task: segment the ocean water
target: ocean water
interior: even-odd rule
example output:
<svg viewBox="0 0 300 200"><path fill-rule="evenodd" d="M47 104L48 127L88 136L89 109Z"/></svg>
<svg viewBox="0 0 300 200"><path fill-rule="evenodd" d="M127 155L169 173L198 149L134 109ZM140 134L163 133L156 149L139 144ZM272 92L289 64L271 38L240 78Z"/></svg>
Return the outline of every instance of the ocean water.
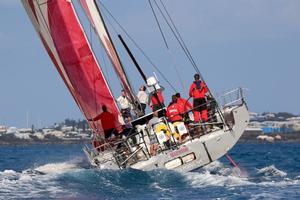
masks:
<svg viewBox="0 0 300 200"><path fill-rule="evenodd" d="M238 144L231 150L230 154L239 165L241 170L232 167L227 159L223 158L205 167L194 172L184 173L178 173L173 171L159 170L148 172L133 170L112 171L108 170L99 170L90 168L81 149L82 145L78 144L66 145L42 145L20 146L0 146L0 199L126 199L300 199L300 144L278 144Z"/></svg>

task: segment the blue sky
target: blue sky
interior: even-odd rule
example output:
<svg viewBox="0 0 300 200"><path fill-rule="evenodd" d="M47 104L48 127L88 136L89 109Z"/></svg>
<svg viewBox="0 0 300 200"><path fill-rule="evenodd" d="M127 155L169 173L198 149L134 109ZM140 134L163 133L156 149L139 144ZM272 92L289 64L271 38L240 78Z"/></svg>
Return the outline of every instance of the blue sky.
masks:
<svg viewBox="0 0 300 200"><path fill-rule="evenodd" d="M212 0L208 1L198 0L164 0L170 12L195 58L208 85L214 93L220 93L240 86L250 89L247 93L247 99L250 109L255 112L272 111L276 112L285 111L300 114L300 95L299 91L300 79L300 0L260 0L230 1ZM26 112L29 116L29 123L38 126L44 126L61 121L66 118L80 119L82 116L51 62L25 12L19 0L0 0L0 116L0 124L22 127L26 126ZM130 33L182 94L188 94L182 87L173 67L175 63L187 89L194 72L169 33L166 34L171 47L171 53L167 52L164 45L146 0L128 0L124 1L112 0L102 0L116 17ZM136 88L142 83L126 54L121 46L116 42L117 48ZM107 59L103 59L103 52L95 38L92 34L93 45L105 72L110 74L111 69ZM138 51L129 43L135 55L147 74L151 74L153 70ZM110 75L108 79L117 97L120 87L115 81L116 77ZM168 100L172 91L167 91L166 95ZM82 18L85 27L89 28L83 16ZM162 79L161 83L167 86Z"/></svg>

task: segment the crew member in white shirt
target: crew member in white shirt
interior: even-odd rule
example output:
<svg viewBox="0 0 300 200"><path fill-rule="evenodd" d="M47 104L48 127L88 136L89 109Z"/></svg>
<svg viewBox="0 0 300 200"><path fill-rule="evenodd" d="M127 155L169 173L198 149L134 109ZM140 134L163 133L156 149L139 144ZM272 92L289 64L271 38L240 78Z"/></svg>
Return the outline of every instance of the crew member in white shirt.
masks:
<svg viewBox="0 0 300 200"><path fill-rule="evenodd" d="M121 93L121 95L117 100L121 108L121 113L124 120L125 122L126 120L126 119L130 121L132 120L131 111L131 105L127 97L126 98L126 94L124 90L122 90Z"/></svg>
<svg viewBox="0 0 300 200"><path fill-rule="evenodd" d="M148 94L146 92L146 88L143 84L139 89L139 91L137 95L137 97L139 101L141 107L140 109L142 110L143 114L145 114L145 110L148 102Z"/></svg>

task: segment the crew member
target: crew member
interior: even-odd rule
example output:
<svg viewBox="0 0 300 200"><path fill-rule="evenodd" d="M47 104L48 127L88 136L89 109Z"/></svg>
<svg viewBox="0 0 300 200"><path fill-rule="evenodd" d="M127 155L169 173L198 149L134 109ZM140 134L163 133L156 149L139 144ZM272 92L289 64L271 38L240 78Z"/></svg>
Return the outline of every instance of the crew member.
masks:
<svg viewBox="0 0 300 200"><path fill-rule="evenodd" d="M164 99L162 94L162 90L160 89L158 89L156 93L155 91L151 96L151 105L153 112L154 112L158 110L163 108L164 106Z"/></svg>
<svg viewBox="0 0 300 200"><path fill-rule="evenodd" d="M166 115L171 122L174 123L172 122L182 121L183 119L182 114L184 111L183 106L177 102L177 98L174 94L172 97L172 101L169 106L168 106Z"/></svg>
<svg viewBox="0 0 300 200"><path fill-rule="evenodd" d="M127 118L127 121L131 121L132 118L131 113L131 105L128 99L124 90L122 90L121 92L121 96L116 100L119 102L121 109L121 113L124 120L125 122Z"/></svg>
<svg viewBox="0 0 300 200"><path fill-rule="evenodd" d="M187 112L191 110L192 110L193 107L190 102L186 99L182 98L180 93L176 93L175 95L177 99L177 103L181 105L183 108L183 116L188 116L188 113Z"/></svg>
<svg viewBox="0 0 300 200"><path fill-rule="evenodd" d="M154 156L157 154L158 144L157 144L158 142L156 136L156 134L154 133L151 134L151 131L149 136L150 144L150 153L153 157ZM158 118L158 112L153 112L153 116L151 120L150 119L147 126L148 128L149 129L154 128L152 127L162 121Z"/></svg>
<svg viewBox="0 0 300 200"><path fill-rule="evenodd" d="M208 91L208 89L204 82L200 80L200 76L199 74L195 74L194 77L195 81L191 84L189 91L189 96L194 98L193 99L194 117L195 122L199 122L200 120L200 115L202 120L202 121L207 122L208 120L208 112L206 102L206 94Z"/></svg>
<svg viewBox="0 0 300 200"><path fill-rule="evenodd" d="M148 94L146 92L146 88L143 84L139 89L139 91L137 95L137 97L139 101L141 108L140 108L143 113L144 116L145 114L145 112L146 106L148 102Z"/></svg>
<svg viewBox="0 0 300 200"><path fill-rule="evenodd" d="M107 139L111 137L113 133L116 133L116 119L114 115L112 113L108 112L107 107L104 105L103 104L102 109L103 112L94 118L89 120L90 121L96 121L100 120L101 122L102 128L104 132L105 138L106 139Z"/></svg>

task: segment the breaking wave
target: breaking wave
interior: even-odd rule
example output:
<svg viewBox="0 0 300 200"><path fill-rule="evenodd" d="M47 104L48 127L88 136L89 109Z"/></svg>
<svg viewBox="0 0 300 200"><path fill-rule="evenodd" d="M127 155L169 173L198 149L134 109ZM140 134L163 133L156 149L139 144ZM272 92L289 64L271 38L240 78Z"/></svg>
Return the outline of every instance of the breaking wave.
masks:
<svg viewBox="0 0 300 200"><path fill-rule="evenodd" d="M289 186L299 186L300 182L300 176L287 178L288 174L283 171L278 169L273 165L268 166L260 169L257 169L255 173L251 174L251 176L241 176L241 172L237 169L238 173L237 173L235 168L231 168L225 167L221 162L217 161L203 168L202 172L198 173L186 173L186 178L190 183L194 187L198 188L211 187L211 186L218 187L225 187L230 188L239 186L242 187L247 186L256 187L258 186L262 188L268 187L273 188L279 188ZM247 174L246 172L242 172L243 174Z"/></svg>
<svg viewBox="0 0 300 200"><path fill-rule="evenodd" d="M183 190L192 193L200 188L206 188L217 187L223 189L251 187L273 188L300 185L300 175L292 178L285 172L278 169L273 165L258 169L253 173L249 175L244 171L242 172L234 168L228 167L221 162L217 161L195 172L183 173L178 173L173 171L161 170L157 170L148 172L138 171L133 169L116 171L106 170L89 169L84 167L79 162L69 161L71 162L50 163L20 172L12 170L5 170L0 172L0 195L5 199L36 198L60 198L64 199L81 198L99 199L99 195L105 199L121 197L132 198L136 199L143 198L178 198L181 194L177 192ZM250 195L254 199L263 197L265 193L261 192L255 196ZM268 192L265 197L270 197Z"/></svg>
<svg viewBox="0 0 300 200"><path fill-rule="evenodd" d="M41 197L53 198L59 196L68 196L72 195L57 183L57 178L59 174L63 174L71 171L77 169L75 165L67 162L61 163L53 163L40 166L33 169L29 169L21 172L17 172L13 170L5 170L0 173L0 193L2 198L7 199L33 198L43 198Z"/></svg>
<svg viewBox="0 0 300 200"><path fill-rule="evenodd" d="M287 173L278 169L273 165L266 167L259 170L258 169L258 174L260 174L267 177L286 177L287 175Z"/></svg>

